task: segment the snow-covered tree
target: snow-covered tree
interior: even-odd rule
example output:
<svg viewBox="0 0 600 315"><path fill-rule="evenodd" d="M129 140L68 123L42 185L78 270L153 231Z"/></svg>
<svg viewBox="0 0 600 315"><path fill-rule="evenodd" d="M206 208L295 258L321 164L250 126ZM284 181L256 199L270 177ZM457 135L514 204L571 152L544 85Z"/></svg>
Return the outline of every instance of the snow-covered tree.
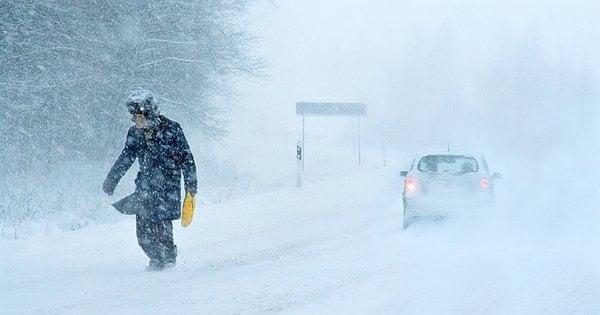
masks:
<svg viewBox="0 0 600 315"><path fill-rule="evenodd" d="M122 1L118 0L87 0L77 1L55 0L0 0L0 107L3 113L0 117L0 153L5 164L26 168L28 162L44 160L53 161L74 158L104 159L106 152L122 144L124 127L129 124L124 103L128 90L142 88L154 91L164 110L182 119L188 118L194 123L190 128L201 129L208 137L219 138L224 134L223 114L228 110L214 100L229 92L227 80L231 75L252 76L261 67L261 60L253 56L251 51L253 40L244 30L243 17L248 5L247 0Z"/></svg>

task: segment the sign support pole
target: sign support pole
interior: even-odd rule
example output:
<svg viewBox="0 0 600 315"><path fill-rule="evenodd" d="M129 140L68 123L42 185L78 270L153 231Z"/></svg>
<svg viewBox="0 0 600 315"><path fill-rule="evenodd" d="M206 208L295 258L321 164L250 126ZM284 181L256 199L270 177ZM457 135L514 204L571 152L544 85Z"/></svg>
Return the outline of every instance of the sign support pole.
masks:
<svg viewBox="0 0 600 315"><path fill-rule="evenodd" d="M303 115L302 126L302 149L303 151L305 150L305 115ZM301 160L301 165L303 172L304 170L304 157ZM303 152L303 157L305 156L305 152Z"/></svg>
<svg viewBox="0 0 600 315"><path fill-rule="evenodd" d="M297 157L297 188L301 188L302 184L301 181L302 173L301 166L303 159L303 152L301 141L298 141L297 144L296 159Z"/></svg>
<svg viewBox="0 0 600 315"><path fill-rule="evenodd" d="M383 149L383 167L386 167L386 146L384 141L382 145Z"/></svg>
<svg viewBox="0 0 600 315"><path fill-rule="evenodd" d="M358 165L361 166L361 120L359 115L358 120Z"/></svg>

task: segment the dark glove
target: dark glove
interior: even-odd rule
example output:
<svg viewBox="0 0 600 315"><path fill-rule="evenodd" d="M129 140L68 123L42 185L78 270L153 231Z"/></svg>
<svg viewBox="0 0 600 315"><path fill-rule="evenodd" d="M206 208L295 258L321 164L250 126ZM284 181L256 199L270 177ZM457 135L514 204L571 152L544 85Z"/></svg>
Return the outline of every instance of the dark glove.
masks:
<svg viewBox="0 0 600 315"><path fill-rule="evenodd" d="M110 196L112 196L114 192L115 188L115 186L107 179L104 181L103 186L103 191Z"/></svg>

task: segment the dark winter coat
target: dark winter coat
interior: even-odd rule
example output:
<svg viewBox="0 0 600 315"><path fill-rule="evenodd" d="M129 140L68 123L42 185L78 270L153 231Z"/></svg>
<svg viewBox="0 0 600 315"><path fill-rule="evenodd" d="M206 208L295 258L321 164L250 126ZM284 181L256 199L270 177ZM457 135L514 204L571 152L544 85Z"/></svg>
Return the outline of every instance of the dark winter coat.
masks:
<svg viewBox="0 0 600 315"><path fill-rule="evenodd" d="M183 171L185 191L195 195L197 190L196 168L194 159L182 129L179 124L161 115L158 119L158 126L151 136L147 136L145 131L134 126L129 129L124 149L109 172L103 186L106 191L112 192L137 157L139 166L139 171L135 180L136 188L135 196L141 205L134 211L139 217L156 222L167 220L175 220L180 218L181 194L181 176Z"/></svg>

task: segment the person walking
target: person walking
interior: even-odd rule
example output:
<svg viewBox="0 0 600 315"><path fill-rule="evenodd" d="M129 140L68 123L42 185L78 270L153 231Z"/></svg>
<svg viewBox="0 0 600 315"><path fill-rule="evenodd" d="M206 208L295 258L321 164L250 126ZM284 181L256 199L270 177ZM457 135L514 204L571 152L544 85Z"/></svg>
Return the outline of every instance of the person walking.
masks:
<svg viewBox="0 0 600 315"><path fill-rule="evenodd" d="M174 244L172 221L181 218L181 178L183 173L186 205L195 205L195 196L197 192L197 178L195 161L181 126L177 123L160 114L158 108L158 103L151 92L144 90L131 92L126 103L135 125L128 130L124 148L109 172L103 184L103 191L109 195L113 194L117 185L137 158L139 166L139 171L135 180L136 188L135 193L112 205L122 213L136 214L136 232L139 245L150 260L146 270L155 271L175 267L178 247ZM189 224L192 217L184 212L185 225Z"/></svg>

